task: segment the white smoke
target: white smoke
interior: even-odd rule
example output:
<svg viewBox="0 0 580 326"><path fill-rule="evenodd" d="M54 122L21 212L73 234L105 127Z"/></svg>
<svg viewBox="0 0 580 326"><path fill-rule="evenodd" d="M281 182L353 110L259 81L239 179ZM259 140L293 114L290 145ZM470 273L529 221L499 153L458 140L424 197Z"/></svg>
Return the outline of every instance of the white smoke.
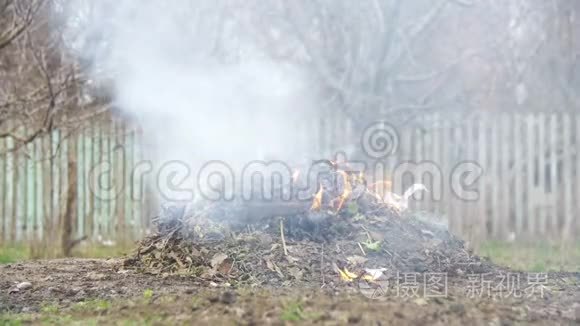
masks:
<svg viewBox="0 0 580 326"><path fill-rule="evenodd" d="M294 66L272 60L255 44L256 35L245 31L236 16L235 8L228 8L229 1L101 1L71 0L65 9L71 51L90 66L90 75L97 83L110 82L113 90L114 104L123 111L137 118L155 148L157 163L175 160L202 163L208 160L224 160L235 165L258 159L287 159L305 151L308 144L300 143L301 137L297 137L312 107L313 92L306 73Z"/></svg>

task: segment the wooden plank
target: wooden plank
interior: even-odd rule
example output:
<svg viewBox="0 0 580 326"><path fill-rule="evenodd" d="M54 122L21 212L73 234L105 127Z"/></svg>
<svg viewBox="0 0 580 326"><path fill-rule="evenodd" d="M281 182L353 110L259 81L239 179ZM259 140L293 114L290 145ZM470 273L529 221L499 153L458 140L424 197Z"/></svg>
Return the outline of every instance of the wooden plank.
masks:
<svg viewBox="0 0 580 326"><path fill-rule="evenodd" d="M580 194L580 114L575 114L575 154L576 152L575 161L575 172L576 170L575 179L575 207L576 211L575 212L575 233L576 239L580 234L580 217L577 215L580 214L580 200L579 202Z"/></svg>
<svg viewBox="0 0 580 326"><path fill-rule="evenodd" d="M123 189L125 199L124 204L124 209L126 217L127 222L131 231L132 239L138 239L140 232L139 230L140 226L134 218L131 205L132 204L131 189L132 186L131 181L131 174L134 166L133 159L134 145L132 141L133 134L133 130L132 126L126 126L124 140L125 150L126 156L124 164L124 183L125 187Z"/></svg>
<svg viewBox="0 0 580 326"><path fill-rule="evenodd" d="M429 128L431 127L430 120L430 116L425 115L420 118L420 134L422 146L422 150L421 155L423 161L432 161L432 158L430 156L430 149L432 146L432 140ZM429 193L423 194L422 198L421 209L425 211L432 211L432 202L431 197L434 190L433 185L431 181L427 182L426 180L426 185L430 191Z"/></svg>
<svg viewBox="0 0 580 326"><path fill-rule="evenodd" d="M559 234L562 240L566 242L570 241L572 237L573 218L574 214L573 207L573 188L574 186L573 163L576 156L572 141L571 127L572 121L569 113L565 113L562 119L563 156L562 161L562 178L563 199L564 203L563 212L564 221L562 230L559 228Z"/></svg>
<svg viewBox="0 0 580 326"><path fill-rule="evenodd" d="M123 126L120 121L116 121L114 140L115 139L114 155L115 157L115 165L114 169L115 177L114 184L115 182L115 189L123 189L120 187L124 187L125 163L125 156L124 131ZM116 236L117 242L128 243L127 234L128 236L127 229L125 211L125 199L124 192L122 191L115 197L115 213L117 228Z"/></svg>
<svg viewBox="0 0 580 326"><path fill-rule="evenodd" d="M59 172L59 201L58 205L59 213L59 218L58 239L62 241L63 233L63 224L65 220L66 210L66 206L69 181L68 179L69 173L68 164L69 160L68 159L70 146L74 140L71 130L61 131L60 138L60 146L61 150L59 153L59 159L57 168Z"/></svg>
<svg viewBox="0 0 580 326"><path fill-rule="evenodd" d="M430 150L427 155L429 155L429 160L435 163L440 170L441 166L439 160L440 143L439 132L438 120L436 115L431 115L428 121L429 130L428 134L430 145L429 144ZM441 201L440 197L442 194L442 188L446 186L444 181L445 176L443 176L443 181L439 187L441 188L435 188L436 183L432 184L433 192L429 194L430 199L430 203L429 210L436 214L440 215L441 209Z"/></svg>
<svg viewBox="0 0 580 326"><path fill-rule="evenodd" d="M102 238L106 237L107 233L107 229L106 210L104 201L102 200L102 196L100 186L97 194L96 203L98 208L97 210L98 232L98 236ZM106 134L105 136L104 128L102 123L98 124L99 144L99 152L97 158L97 164L102 163L105 159L106 144L105 140ZM102 180L99 181L102 182Z"/></svg>
<svg viewBox="0 0 580 326"><path fill-rule="evenodd" d="M43 232L42 236L42 240L46 239L47 234L51 234L54 230L52 228L52 217L51 213L52 203L51 189L52 189L51 177L50 173L52 164L52 155L53 157L51 134L47 134L43 139L43 145L44 149L45 157L41 171L41 177L43 181L42 193L43 211L43 224L42 228Z"/></svg>
<svg viewBox="0 0 580 326"><path fill-rule="evenodd" d="M131 202L131 213L135 221L138 221L139 229L140 233L139 236L142 237L146 234L146 227L145 222L141 215L139 211L139 207L141 204L141 185L137 177L138 176L133 175L131 170L130 179L131 196L130 194ZM142 159L140 154L141 152L142 138L139 129L135 129L133 132L132 142L133 144L133 169Z"/></svg>
<svg viewBox="0 0 580 326"><path fill-rule="evenodd" d="M8 181L7 158L7 142L6 138L0 138L0 189L2 190L0 193L0 212L1 216L0 221L0 246L4 246L7 242L8 228L7 222L8 218L7 211L6 213L8 202Z"/></svg>
<svg viewBox="0 0 580 326"><path fill-rule="evenodd" d="M107 191L112 186L114 173L114 158L112 154L112 137L113 131L112 125L109 119L106 126L105 148L104 157L105 161L112 165L110 173L106 173L107 185ZM103 202L105 209L105 213L107 224L106 239L109 240L114 239L115 229L115 222L113 218L113 214L112 210L113 206L113 201L109 199L105 199Z"/></svg>
<svg viewBox="0 0 580 326"><path fill-rule="evenodd" d="M77 187L77 192L78 196L76 208L77 211L75 224L78 226L75 229L75 236L77 239L86 235L86 222L85 213L86 215L85 200L86 195L85 188L85 184L87 172L85 169L85 163L84 158L86 133L85 128L80 128L76 135L77 141L77 148L76 159L77 175L76 173L77 181L76 183Z"/></svg>
<svg viewBox="0 0 580 326"><path fill-rule="evenodd" d="M500 231L501 240L506 240L510 233L513 232L513 222L512 215L514 199L513 184L513 168L512 164L515 151L513 139L514 135L513 130L513 114L501 114L502 131L501 145L502 155L501 154L502 160L500 164L501 183L503 195L501 197L501 222Z"/></svg>
<svg viewBox="0 0 580 326"><path fill-rule="evenodd" d="M19 239L20 215L22 211L20 208L20 202L22 201L22 197L20 183L21 175L22 175L20 167L22 159L20 158L21 150L15 150L13 153L14 181L13 184L13 200L12 207L13 205L12 218L12 225L11 223L12 231L12 243L16 243ZM16 146L15 142L13 146Z"/></svg>
<svg viewBox="0 0 580 326"><path fill-rule="evenodd" d="M27 154L29 153L30 149L30 144L24 144L21 149L22 165L22 182L20 186L21 188L20 190L22 194L22 200L20 203L22 206L21 224L20 225L20 241L27 241L28 239L30 216L30 210L29 189L30 191L29 182L29 174L30 160ZM28 128L25 126L23 129L23 134L26 135L28 134Z"/></svg>
<svg viewBox="0 0 580 326"><path fill-rule="evenodd" d="M524 233L524 205L525 201L524 196L524 186L525 170L526 166L523 164L525 152L525 137L523 134L523 116L519 114L514 117L514 127L515 133L513 138L514 140L514 145L516 153L514 160L514 164L518 169L513 173L514 179L514 192L515 196L514 201L514 210L515 224L514 233L519 237Z"/></svg>
<svg viewBox="0 0 580 326"><path fill-rule="evenodd" d="M558 120L558 114L550 114L549 119L550 124L549 127L549 144L547 148L549 152L548 156L549 158L549 176L548 180L549 182L548 187L550 190L550 202L548 208L549 223L548 228L548 233L552 239L557 237L559 226L559 207L562 203L558 203L558 198L561 198L558 183L558 166L557 149L559 145Z"/></svg>
<svg viewBox="0 0 580 326"><path fill-rule="evenodd" d="M31 219L31 229L28 234L31 236L30 241L34 241L36 238L36 234L38 231L38 198L37 194L39 182L37 178L37 168L38 163L41 159L40 154L37 150L37 145L40 138L37 138L32 142L31 147L31 161L29 183L30 187L31 205L31 213L30 211Z"/></svg>
<svg viewBox="0 0 580 326"><path fill-rule="evenodd" d="M60 231L59 224L60 226L60 215L61 211L60 207L61 189L61 171L60 166L61 158L61 154L63 150L63 142L60 130L55 130L51 135L52 156L51 161L51 169L50 176L52 192L51 193L51 212L50 210L52 226L51 227L53 231L50 235L50 241L54 243L58 240L58 235Z"/></svg>
<svg viewBox="0 0 580 326"><path fill-rule="evenodd" d="M494 122L490 125L491 133L491 140L490 163L491 185L492 189L491 193L492 195L490 208L492 225L491 230L493 239L499 239L501 231L500 229L501 221L500 199L502 195L502 188L497 186L501 184L498 175L498 168L501 158L500 143L501 125L495 116L490 120Z"/></svg>
<svg viewBox="0 0 580 326"><path fill-rule="evenodd" d="M42 136L34 140L34 155L35 159L33 162L33 179L34 193L33 191L34 199L34 217L33 240L36 244L40 238L42 219L41 213L42 211L41 193L42 191L42 181L40 177L40 170L43 159L42 154Z"/></svg>
<svg viewBox="0 0 580 326"><path fill-rule="evenodd" d="M477 220L476 213L477 202L462 199L461 201L463 205L463 213L461 214L465 230L463 231L470 243L473 243L476 238L475 232L476 234ZM465 156L461 159L464 161L472 161L476 162L477 158L477 144L475 139L476 125L473 116L469 116L465 122L464 132Z"/></svg>
<svg viewBox="0 0 580 326"><path fill-rule="evenodd" d="M534 236L540 235L541 236L545 236L547 227L546 206L545 202L548 195L547 193L546 176L547 167L546 156L546 125L547 120L545 115L540 113L538 116L538 182L539 197L534 198L534 202L542 203L538 209L538 232Z"/></svg>
<svg viewBox="0 0 580 326"><path fill-rule="evenodd" d="M488 201L489 197L488 188L489 187L488 182L490 175L487 152L489 147L487 129L488 131L488 120L480 117L478 120L477 140L478 144L477 148L478 162L484 169L484 174L479 184L479 191L480 197L476 215L475 216L478 221L476 228L477 233L476 236L477 240L474 244L478 245L482 242L487 239L488 231L487 232L488 209Z"/></svg>
<svg viewBox="0 0 580 326"><path fill-rule="evenodd" d="M86 228L85 233L89 239L93 240L95 235L94 220L94 196L89 179L91 175L94 166L93 163L94 131L94 127L91 125L87 127L85 134L84 155L84 170L85 175L84 190L85 194L84 199L86 209L84 215Z"/></svg>
<svg viewBox="0 0 580 326"><path fill-rule="evenodd" d="M526 184L525 188L527 201L526 206L527 225L526 232L526 238L531 239L535 234L537 226L537 216L535 200L536 200L536 185L535 178L538 167L536 163L537 153L537 146L536 117L530 114L526 116L526 150L527 154L526 161Z"/></svg>
<svg viewBox="0 0 580 326"><path fill-rule="evenodd" d="M97 238L100 234L99 206L98 197L98 192L96 186L92 191L90 199L91 213L93 224L93 229L92 233L93 239ZM99 160L100 150L100 146L99 127L93 124L91 132L92 136L91 161L91 170L98 164Z"/></svg>
<svg viewBox="0 0 580 326"><path fill-rule="evenodd" d="M451 158L450 164L445 171L448 174L452 173L453 169L461 160L465 159L466 150L465 127L462 122L455 125L452 131L452 143L454 147L453 155ZM469 219L465 207L466 202L461 199L463 194L461 189L452 189L450 199L451 205L453 206L455 218L455 222L458 232L458 234L464 237L468 234L467 230L468 226L467 219Z"/></svg>
<svg viewBox="0 0 580 326"><path fill-rule="evenodd" d="M7 185L8 189L7 194L5 211L6 221L6 239L8 243L13 244L15 240L15 235L13 232L13 227L14 217L16 214L14 206L15 187L14 186L16 178L14 161L15 153L13 152L14 142L12 138L6 138L6 144L8 151L6 158L6 167L8 172ZM12 128L12 123L8 122L7 128Z"/></svg>
<svg viewBox="0 0 580 326"><path fill-rule="evenodd" d="M442 148L443 148L442 152L441 167L442 171L446 171L447 176L446 180L449 180L449 173L452 169L452 163L451 159L454 155L456 145L453 138L455 126L454 121L446 120L443 127ZM451 231L457 234L460 230L458 226L458 221L454 211L453 202L453 192L450 185L446 185L443 199L445 203L445 210L449 220L449 226Z"/></svg>

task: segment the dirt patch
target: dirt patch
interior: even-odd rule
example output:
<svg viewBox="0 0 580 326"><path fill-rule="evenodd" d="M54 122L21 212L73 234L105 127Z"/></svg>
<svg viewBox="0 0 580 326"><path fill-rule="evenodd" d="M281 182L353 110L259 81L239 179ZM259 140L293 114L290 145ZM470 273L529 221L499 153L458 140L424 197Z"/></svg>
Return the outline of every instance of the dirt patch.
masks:
<svg viewBox="0 0 580 326"><path fill-rule="evenodd" d="M573 304L580 301L580 274L519 273L505 269L475 255L444 227L405 213L402 202L384 202L369 190L362 174L339 171L332 162L316 193L304 201L284 200L198 203L189 207L167 207L155 220L157 232L140 242L132 256L116 260L83 260L75 259L31 262L0 266L0 310L5 312L28 313L27 321L40 321L48 311L58 311L65 318L98 318L98 322L124 321L127 317L140 322L215 324L234 321L242 324L295 322L341 324L497 324L530 323L547 324L580 321L580 309ZM94 308L78 313L78 302ZM286 188L273 191L283 196Z"/></svg>
<svg viewBox="0 0 580 326"><path fill-rule="evenodd" d="M0 266L0 308L4 314L9 312L23 314L33 321L41 321L48 314L42 310L48 303L59 306L59 314L78 320L96 319L100 323L113 323L120 320L143 320L178 323L198 322L207 324L237 321L242 324L295 322L314 323L408 324L413 323L425 323L458 325L467 324L542 324L567 323L574 321L573 304L580 301L580 274L548 274L544 296L470 297L467 291L470 281L464 277L451 277L447 280L448 292L445 297L405 296L391 292L386 295L371 299L358 284L352 283L336 288L272 288L241 286L226 287L222 284L214 288L194 276L171 276L161 277L124 269L120 260L69 259L20 263ZM112 303L96 310L78 312L74 307L80 302L88 302L95 299L105 300ZM25 281L31 283L31 287L17 292L13 291L17 284ZM339 283L339 278L335 277L332 281Z"/></svg>

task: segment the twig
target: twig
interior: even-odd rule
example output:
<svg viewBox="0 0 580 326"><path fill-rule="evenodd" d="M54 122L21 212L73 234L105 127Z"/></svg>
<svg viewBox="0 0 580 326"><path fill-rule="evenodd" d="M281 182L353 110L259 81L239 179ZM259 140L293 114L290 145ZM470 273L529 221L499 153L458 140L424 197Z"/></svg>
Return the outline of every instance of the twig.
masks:
<svg viewBox="0 0 580 326"><path fill-rule="evenodd" d="M363 255L366 256L366 253L361 245L360 241L359 243L358 241L357 243Z"/></svg>
<svg viewBox="0 0 580 326"><path fill-rule="evenodd" d="M232 270L235 265L236 261L235 257L226 275L229 275L230 274Z"/></svg>
<svg viewBox="0 0 580 326"><path fill-rule="evenodd" d="M372 241L373 239L368 229L363 225L361 225L361 227L365 232L367 236L368 240L368 241Z"/></svg>
<svg viewBox="0 0 580 326"><path fill-rule="evenodd" d="M280 230L282 242L284 253L285 256L288 256L287 248L285 240L284 231L284 227L283 218L281 218L280 221Z"/></svg>
<svg viewBox="0 0 580 326"><path fill-rule="evenodd" d="M326 285L325 282L324 265L324 244L322 244L321 251L321 257L320 268L321 274L322 284L321 288L325 286Z"/></svg>

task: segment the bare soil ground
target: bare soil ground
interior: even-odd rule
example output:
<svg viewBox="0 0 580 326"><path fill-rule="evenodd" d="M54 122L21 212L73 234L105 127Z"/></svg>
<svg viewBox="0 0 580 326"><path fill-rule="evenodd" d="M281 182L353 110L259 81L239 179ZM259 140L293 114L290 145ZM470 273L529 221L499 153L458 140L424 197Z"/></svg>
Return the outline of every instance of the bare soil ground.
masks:
<svg viewBox="0 0 580 326"><path fill-rule="evenodd" d="M199 203L189 208L171 206L154 219L158 231L141 241L131 255L122 259L101 260L73 259L29 262L0 266L0 322L66 323L155 324L179 323L218 324L283 324L287 323L322 324L425 324L458 325L564 324L580 322L580 273L528 273L509 270L477 256L444 226L411 214L405 216L398 207L382 201L368 191L365 180L358 174L350 175L333 167L323 192L304 202Z"/></svg>
<svg viewBox="0 0 580 326"><path fill-rule="evenodd" d="M574 304L580 302L580 274L566 273L549 274L543 295L499 296L496 288L488 295L473 297L466 290L471 284L466 277L449 277L446 297L404 296L390 293L371 299L360 284L337 282L341 286L327 287L225 287L221 284L208 284L196 277L173 275L164 277L124 269L122 260L64 259L21 263L0 266L0 297L1 323L29 322L34 323L92 322L110 324L133 322L140 324L188 323L211 324L315 323L324 324L433 324L462 325L561 324L578 323L578 308ZM31 287L17 291L15 286L21 282L31 282Z"/></svg>

